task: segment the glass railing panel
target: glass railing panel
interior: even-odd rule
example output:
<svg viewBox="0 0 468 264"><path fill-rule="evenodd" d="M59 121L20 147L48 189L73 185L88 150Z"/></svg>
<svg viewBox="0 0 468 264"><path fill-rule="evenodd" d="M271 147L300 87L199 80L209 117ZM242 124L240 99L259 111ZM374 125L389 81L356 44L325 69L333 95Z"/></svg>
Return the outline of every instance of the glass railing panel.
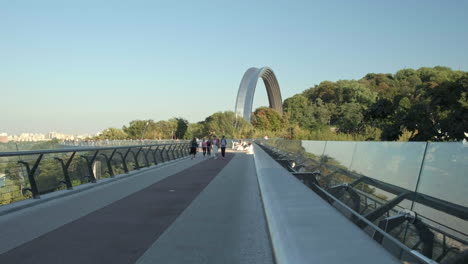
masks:
<svg viewBox="0 0 468 264"><path fill-rule="evenodd" d="M332 141L327 141L324 153L324 158L327 164L334 165L341 168L345 169L349 169L352 161L354 149L356 145L356 142Z"/></svg>
<svg viewBox="0 0 468 264"><path fill-rule="evenodd" d="M426 153L424 164L422 169L421 176L417 191L424 194L462 206L468 207L468 197L467 193L468 187L468 144L458 143L429 143Z"/></svg>
<svg viewBox="0 0 468 264"><path fill-rule="evenodd" d="M351 164L353 156L354 149L356 145L356 142L347 142L331 141L327 141L326 144L324 153L321 159L321 175L319 181L324 187L328 188L337 185L345 183L350 183L355 179L351 177L348 169Z"/></svg>
<svg viewBox="0 0 468 264"><path fill-rule="evenodd" d="M305 152L304 153L304 157L308 159L304 162L306 162L308 166L309 170L314 170L314 165L317 169L320 165L321 157L323 155L326 144L326 141L301 141L301 144Z"/></svg>
<svg viewBox="0 0 468 264"><path fill-rule="evenodd" d="M363 206L368 209L362 213L368 213L374 209L373 205L377 203L377 207L386 203L405 191L414 191L416 188L417 181L420 170L426 144L425 142L357 142L350 168L356 179L364 176L384 184L383 186L369 182L364 181L354 187L366 194L361 197L365 200L371 200L372 202L369 207ZM411 208L411 201L408 199L404 199L395 206L388 214L395 213L402 210ZM371 195L367 198L364 198L365 195ZM380 218L375 221L377 224ZM399 236L399 233L394 236Z"/></svg>
<svg viewBox="0 0 468 264"><path fill-rule="evenodd" d="M446 247L453 247L460 250L464 249L468 250L467 242L468 240L468 197L467 193L468 187L468 144L452 142L446 142L442 143L429 143L426 154L417 190L420 194L414 204L413 211L426 218L424 222L433 227L437 243L440 244L439 248L443 247L444 234L447 234L454 239L445 237ZM432 196L435 200L431 201Z"/></svg>
<svg viewBox="0 0 468 264"><path fill-rule="evenodd" d="M468 178L466 173L468 169L468 146L461 143L392 142L333 142L327 141L324 153L320 158L321 170L322 175L317 177L320 185L342 203L374 224L365 226L356 221L352 211L338 209L371 236L382 219L404 219L401 223L385 229L396 240L434 260L442 262L468 249L467 200L466 191ZM397 242L384 239L382 245L401 259L413 263L412 255L401 251L401 245L396 247ZM305 156L308 152L307 148L316 153L306 160L315 162L320 148L320 143L314 142L309 144L302 144L304 153L299 150L296 155ZM288 145L288 140L274 143L277 148ZM408 216L408 209L416 213L416 220ZM422 241L433 235L433 240L422 242ZM331 204L336 207L337 201ZM351 183L343 186L342 183Z"/></svg>
<svg viewBox="0 0 468 264"><path fill-rule="evenodd" d="M424 153L426 143L422 142L358 142L356 148L350 170L358 174L406 189L411 191L415 190L420 169Z"/></svg>

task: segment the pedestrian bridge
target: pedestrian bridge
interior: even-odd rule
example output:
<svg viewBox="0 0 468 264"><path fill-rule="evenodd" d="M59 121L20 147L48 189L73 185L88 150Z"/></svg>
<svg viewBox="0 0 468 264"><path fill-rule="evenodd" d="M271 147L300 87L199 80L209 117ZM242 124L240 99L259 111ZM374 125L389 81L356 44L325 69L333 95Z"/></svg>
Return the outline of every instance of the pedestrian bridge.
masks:
<svg viewBox="0 0 468 264"><path fill-rule="evenodd" d="M309 170L314 157L312 153L297 153L289 147L283 148L273 141L255 144L253 156L237 151L229 151L225 159L203 157L199 154L195 160L188 158L187 144L96 148L14 153L1 153L0 158L22 158L16 163L26 171L15 175L25 184L21 188L24 199L15 200L0 207L0 263L293 263L438 263L464 263L467 245L463 232L466 225L466 206L436 199L421 204L456 219L458 227L435 228L408 212L403 218L394 213L395 206L412 200L404 190L378 180L366 181L366 188L384 190L390 198L373 201L360 190L353 191L354 182L337 188L329 188L323 184L325 169L335 168L333 175L345 175L345 168L322 159L318 168L323 172ZM386 229L388 225L398 225L392 219L398 219L398 224L404 223L406 232L410 233L408 226L415 222L419 244L411 248L392 233L395 229ZM432 234L432 250L428 256L428 234ZM363 213L362 206L377 217L373 218ZM390 194L396 190L406 194L402 197ZM439 253L439 240L443 240L443 249ZM55 176L41 181L46 174ZM6 171L15 176L13 167ZM350 193L349 201L343 198ZM87 155L76 156L84 151Z"/></svg>

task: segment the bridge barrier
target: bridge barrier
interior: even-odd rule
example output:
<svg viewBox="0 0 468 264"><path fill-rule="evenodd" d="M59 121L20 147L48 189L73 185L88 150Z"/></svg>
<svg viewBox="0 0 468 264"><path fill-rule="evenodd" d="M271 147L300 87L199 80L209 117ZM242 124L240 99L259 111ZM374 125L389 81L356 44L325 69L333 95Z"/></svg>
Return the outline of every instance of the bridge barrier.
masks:
<svg viewBox="0 0 468 264"><path fill-rule="evenodd" d="M298 179L333 205L338 201L350 209L344 212L350 219L382 245L386 244L386 239L381 235L375 233L360 217L372 222L372 226L378 226L407 247L427 259L443 263L463 263L461 259L467 253L468 213L468 196L464 195L468 182L466 175L468 168L468 145L458 142L431 143L421 142L357 142L311 141L271 139L258 141L263 148ZM402 252L397 248L394 254L401 258Z"/></svg>
<svg viewBox="0 0 468 264"><path fill-rule="evenodd" d="M297 264L306 263L400 263L397 259L371 239L336 210L296 179L285 169L274 160L260 147L254 146L254 156L258 179L273 248L277 263L293 263Z"/></svg>
<svg viewBox="0 0 468 264"><path fill-rule="evenodd" d="M95 183L102 179L109 178L143 168L188 156L189 152L189 143L156 144L106 147L85 147L45 150L10 152L0 152L0 199L0 206L31 198L40 199L41 195L64 189L71 190L84 183Z"/></svg>

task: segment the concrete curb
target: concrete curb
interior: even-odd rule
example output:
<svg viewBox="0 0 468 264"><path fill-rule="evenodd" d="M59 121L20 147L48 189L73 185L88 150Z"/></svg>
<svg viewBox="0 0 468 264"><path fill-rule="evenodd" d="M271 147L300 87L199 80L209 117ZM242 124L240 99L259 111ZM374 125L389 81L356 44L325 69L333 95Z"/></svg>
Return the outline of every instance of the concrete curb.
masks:
<svg viewBox="0 0 468 264"><path fill-rule="evenodd" d="M377 263L385 264L402 263L393 256L333 207L324 201L316 194L296 179L258 146L254 144L254 157L261 197L263 204L274 255L276 263L280 264L285 263L303 264L312 263L327 263L331 264L352 263L372 264Z"/></svg>

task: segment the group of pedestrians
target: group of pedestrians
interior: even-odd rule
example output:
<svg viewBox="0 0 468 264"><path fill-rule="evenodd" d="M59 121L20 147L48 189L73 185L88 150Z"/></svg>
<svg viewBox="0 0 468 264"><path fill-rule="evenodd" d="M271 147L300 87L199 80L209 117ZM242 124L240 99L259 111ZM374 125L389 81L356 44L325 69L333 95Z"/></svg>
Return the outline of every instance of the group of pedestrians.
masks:
<svg viewBox="0 0 468 264"><path fill-rule="evenodd" d="M221 153L222 159L225 159L225 155L227 143L227 141L224 135L220 139L215 136L213 136L207 140L204 137L202 140L201 145L204 157L209 156L210 158L213 154L214 159L218 159L218 153L219 149L221 149ZM191 149L190 154L192 155L192 159L194 159L196 155L199 145L196 137L194 137L191 142Z"/></svg>

